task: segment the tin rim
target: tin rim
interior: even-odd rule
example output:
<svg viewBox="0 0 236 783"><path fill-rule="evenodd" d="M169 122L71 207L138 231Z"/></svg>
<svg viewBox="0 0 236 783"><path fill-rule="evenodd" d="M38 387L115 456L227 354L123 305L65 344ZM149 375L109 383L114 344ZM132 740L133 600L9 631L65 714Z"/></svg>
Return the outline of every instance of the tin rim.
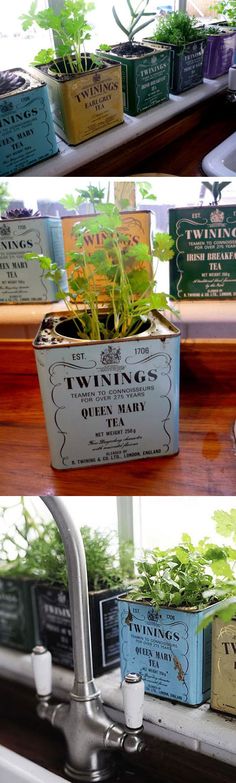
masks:
<svg viewBox="0 0 236 783"><path fill-rule="evenodd" d="M58 337L63 337L68 340L72 342L85 342L89 343L94 341L86 337L82 338L77 335L74 336L66 333L68 326L70 330L72 324L74 325L74 329L76 329L75 322L75 318L71 317L66 317L58 323L53 327L53 333ZM140 320L140 329L134 334L123 336L122 335L122 339L129 339L147 336L155 330L156 332L156 324L150 317L145 323ZM113 340L119 340L119 337L109 337L104 340L104 342L109 342ZM104 319L107 318L107 314L104 313ZM102 338L101 340L95 342L103 342Z"/></svg>

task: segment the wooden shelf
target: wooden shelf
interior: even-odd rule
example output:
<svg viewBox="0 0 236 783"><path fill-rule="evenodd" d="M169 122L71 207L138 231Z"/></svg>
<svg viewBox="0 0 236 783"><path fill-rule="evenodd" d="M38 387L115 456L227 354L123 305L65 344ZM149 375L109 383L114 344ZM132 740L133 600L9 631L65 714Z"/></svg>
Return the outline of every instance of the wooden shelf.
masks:
<svg viewBox="0 0 236 783"><path fill-rule="evenodd" d="M30 341L0 341L1 397L1 415L0 438L1 453L0 484L1 494L45 495L49 494L64 495L234 495L236 486L235 477L235 442L233 438L233 427L236 416L235 378L236 374L236 340L182 340L181 353L180 442L180 450L177 456L134 461L113 465L84 468L74 470L56 471L51 467L45 425L33 351Z"/></svg>

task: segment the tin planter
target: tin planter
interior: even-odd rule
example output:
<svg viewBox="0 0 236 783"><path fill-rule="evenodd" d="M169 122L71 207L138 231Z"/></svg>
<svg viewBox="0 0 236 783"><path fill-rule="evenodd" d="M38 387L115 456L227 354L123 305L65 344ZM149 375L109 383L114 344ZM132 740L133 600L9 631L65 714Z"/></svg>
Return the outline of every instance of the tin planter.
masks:
<svg viewBox="0 0 236 783"><path fill-rule="evenodd" d="M13 175L22 170L54 155L58 152L58 148L50 108L47 87L44 80L40 80L21 69L12 70L0 73L0 83L1 87L0 98L0 175Z"/></svg>
<svg viewBox="0 0 236 783"><path fill-rule="evenodd" d="M33 623L33 612L31 596L31 588L33 583L31 579L20 577L22 578L0 576L0 645L17 649L26 652L31 652L35 642Z"/></svg>
<svg viewBox="0 0 236 783"><path fill-rule="evenodd" d="M176 299L232 299L236 297L235 263L236 257L236 205L215 206L178 208L169 210L169 220L170 232L175 240L176 248L176 254L170 265L170 292Z"/></svg>
<svg viewBox="0 0 236 783"><path fill-rule="evenodd" d="M55 129L59 136L71 145L76 145L109 129L123 122L123 111L121 77L121 70L119 65L111 65L103 62L103 65L80 74L66 74L59 76L50 71L48 67L43 65L32 69L38 78L44 80L48 86L49 93Z"/></svg>
<svg viewBox="0 0 236 783"><path fill-rule="evenodd" d="M73 335L73 321L63 314L52 313L46 316L37 334L34 345L53 468L63 469L105 464L157 456L164 456L178 453L179 372L179 357L180 331L159 314L153 314L147 328L145 323L141 326L146 332L120 339L97 341L87 341L65 335Z"/></svg>
<svg viewBox="0 0 236 783"><path fill-rule="evenodd" d="M211 705L212 709L236 716L236 618L231 619L230 622L223 622L220 618L215 618L213 622L212 645L212 682Z"/></svg>
<svg viewBox="0 0 236 783"><path fill-rule="evenodd" d="M144 680L146 693L183 703L189 705L196 706L206 701L210 695L211 667L211 625L197 634L198 625L211 610L211 606L201 610L191 609L161 608L157 610L150 604L142 602L130 601L126 595L118 597L120 645L121 665L121 674L122 680L128 672L133 671L140 673Z"/></svg>
<svg viewBox="0 0 236 783"><path fill-rule="evenodd" d="M53 662L69 668L73 668L72 639L69 600L68 591L61 586L51 586L47 584L37 583L33 589L33 597L35 628L37 638L51 651ZM89 592L89 602L94 675L98 676L119 665L119 640L117 596L122 588L115 588Z"/></svg>
<svg viewBox="0 0 236 783"><path fill-rule="evenodd" d="M204 77L210 79L214 79L228 72L229 69L233 63L236 40L236 35L235 31L224 30L219 34L208 36L204 54L203 73Z"/></svg>
<svg viewBox="0 0 236 783"><path fill-rule="evenodd" d="M29 252L35 252L50 257L62 270L64 266L64 251L62 230L60 218L48 217L26 217L28 218L0 220L0 302L54 302L57 298L57 290L55 284L45 277L38 261L34 264L24 259L24 253ZM67 291L66 274L61 286Z"/></svg>
<svg viewBox="0 0 236 783"><path fill-rule="evenodd" d="M134 43L132 47L137 45L139 49L143 49L143 53L137 55L123 54L118 53L123 44L114 45L106 54L99 50L99 55L109 61L120 62L122 71L122 83L124 110L128 115L135 116L151 108L168 99L169 95L170 69L170 52L161 46L155 47L150 44Z"/></svg>
<svg viewBox="0 0 236 783"><path fill-rule="evenodd" d="M128 244L134 246L140 242L146 244L151 252L151 241L152 215L149 210L145 210L139 211L135 211L120 212L121 221L121 225L125 235L128 237ZM85 216L77 215L75 216L62 218L62 225L65 254L68 259L68 276L70 280L70 254L76 251L76 238L72 232L74 225ZM106 236L102 231L98 234L86 233L84 240L84 248L88 254L92 254L95 250L103 247L103 243ZM98 276L94 270L98 286L101 291L101 302L105 302L105 285L106 281L105 277ZM86 215L86 221L89 225L89 219L94 220L94 215ZM151 264L150 267L150 275L151 273ZM125 242L122 244L125 246Z"/></svg>
<svg viewBox="0 0 236 783"><path fill-rule="evenodd" d="M156 45L171 50L172 56L171 60L170 83L170 93L179 94L200 84L203 82L203 64L205 44L205 40L198 40L200 39L181 46L164 43L160 41L156 41ZM154 44L154 40L153 38L147 39Z"/></svg>

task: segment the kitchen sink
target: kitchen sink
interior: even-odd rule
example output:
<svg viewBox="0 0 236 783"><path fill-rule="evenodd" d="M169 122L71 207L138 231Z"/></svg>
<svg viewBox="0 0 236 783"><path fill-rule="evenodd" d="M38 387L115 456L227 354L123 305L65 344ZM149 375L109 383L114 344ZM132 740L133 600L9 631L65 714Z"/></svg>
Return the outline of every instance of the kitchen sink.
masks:
<svg viewBox="0 0 236 783"><path fill-rule="evenodd" d="M38 765L26 759L20 755L0 745L0 780L4 783L65 783L65 779L55 774L50 772Z"/></svg>
<svg viewBox="0 0 236 783"><path fill-rule="evenodd" d="M208 153L203 159L201 165L204 173L208 175L221 176L236 176L236 134L235 132L220 144Z"/></svg>

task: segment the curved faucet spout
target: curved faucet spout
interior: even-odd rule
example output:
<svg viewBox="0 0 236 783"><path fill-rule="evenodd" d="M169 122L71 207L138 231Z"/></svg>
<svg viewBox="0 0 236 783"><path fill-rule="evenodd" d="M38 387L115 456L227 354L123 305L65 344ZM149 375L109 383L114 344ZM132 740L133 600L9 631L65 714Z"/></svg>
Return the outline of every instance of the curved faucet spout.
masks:
<svg viewBox="0 0 236 783"><path fill-rule="evenodd" d="M64 546L67 566L73 645L75 678L72 695L75 699L82 700L96 697L98 693L93 677L92 651L91 644L87 574L85 555L83 543L78 523L72 517L61 499L53 496L41 496L42 500L50 511L59 529Z"/></svg>

